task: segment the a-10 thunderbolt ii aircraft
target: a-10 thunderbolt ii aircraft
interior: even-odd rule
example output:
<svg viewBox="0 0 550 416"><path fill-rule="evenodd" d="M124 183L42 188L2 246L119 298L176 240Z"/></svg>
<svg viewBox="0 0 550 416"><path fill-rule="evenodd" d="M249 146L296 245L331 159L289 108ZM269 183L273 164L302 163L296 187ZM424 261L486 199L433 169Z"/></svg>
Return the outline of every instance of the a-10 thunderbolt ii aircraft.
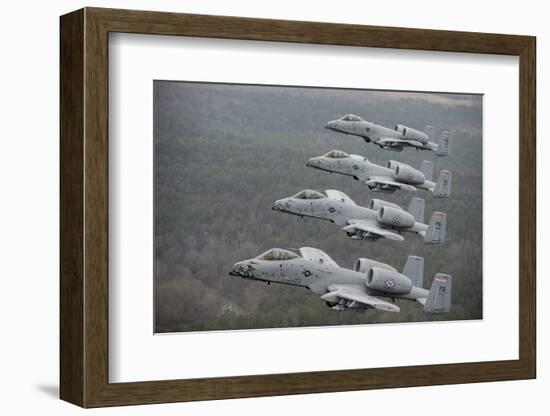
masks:
<svg viewBox="0 0 550 416"><path fill-rule="evenodd" d="M375 240L382 238L400 241L404 240L403 233L416 233L424 238L425 243L444 243L446 231L446 214L442 212L433 212L429 225L424 224L425 201L420 198L412 198L407 212L398 205L377 199L372 199L367 207L359 206L343 192L336 190L327 190L323 193L315 190L304 190L292 196L278 200L273 204L272 209L291 214L327 220L340 226L353 240Z"/></svg>
<svg viewBox="0 0 550 416"><path fill-rule="evenodd" d="M381 166L371 162L365 157L359 155L351 154L338 150L333 150L323 155L309 159L307 166L321 170L350 176L365 183L372 191L392 193L399 189L414 191L418 189L429 191L437 198L445 198L450 196L451 191L452 173L447 170L440 170L437 182L433 182L433 163L429 161L423 161L419 171L404 163L392 160L388 162L387 167Z"/></svg>
<svg viewBox="0 0 550 416"><path fill-rule="evenodd" d="M364 119L354 114L347 114L340 118L327 122L325 128L342 133L358 136L364 139L367 143L372 142L383 149L388 150L401 152L405 147L410 147L419 150L426 150L433 151L439 156L447 156L450 152L450 145L451 137L449 131L441 131L438 144L429 140L435 129L431 126L426 126L426 130L430 131L430 135L425 132L421 131L402 125L396 125L393 129L382 126Z"/></svg>
<svg viewBox="0 0 550 416"><path fill-rule="evenodd" d="M397 299L416 301L423 305L425 313L434 314L449 313L451 306L451 298L452 278L449 274L437 273L432 282L430 290L422 288L423 278L424 258L410 255L401 274L391 265L364 258L357 259L352 270L342 268L324 252L318 249L303 246L297 253L289 250L274 248L256 257L236 263L229 274L235 276L270 283L278 283L304 287L315 293L332 309L338 311L365 311L371 308L391 312L399 312L400 308L395 303Z"/></svg>

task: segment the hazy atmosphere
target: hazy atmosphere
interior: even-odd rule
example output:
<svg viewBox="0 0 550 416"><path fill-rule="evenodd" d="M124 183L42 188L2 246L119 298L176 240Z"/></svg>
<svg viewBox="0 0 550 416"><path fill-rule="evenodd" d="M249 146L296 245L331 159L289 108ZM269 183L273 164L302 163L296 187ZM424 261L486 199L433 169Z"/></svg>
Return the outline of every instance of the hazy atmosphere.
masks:
<svg viewBox="0 0 550 416"><path fill-rule="evenodd" d="M478 95L305 88L154 81L155 234L155 332L166 332L447 320L478 319L482 316L482 97ZM424 287L428 289L436 271L453 275L452 311L441 316L426 315L418 302L399 301L400 314L371 310L366 313L332 311L316 294L304 288L251 281L227 275L234 263L257 255L270 248L298 248L304 246L319 248L332 257L341 267L352 268L355 258L364 257L388 263L401 271L409 254L425 257ZM447 241L441 245L427 245L416 235L408 235L405 241L353 241L327 221L289 215L270 210L274 201L304 189L337 189L346 193L359 205L366 206L371 198L378 198L407 207L412 196L426 200L426 222L434 209L447 213ZM372 162L384 165L392 158L418 169L422 160L434 161L434 177L442 168L453 172L452 196L446 199L437 199L427 192L372 193L364 184L349 177L306 168L308 158L324 154L334 149L365 156ZM390 128L399 123L421 130L429 123L438 130L451 130L453 139L451 156L437 158L433 152L406 149L400 153L383 150L356 137L324 129L325 123L350 112Z"/></svg>

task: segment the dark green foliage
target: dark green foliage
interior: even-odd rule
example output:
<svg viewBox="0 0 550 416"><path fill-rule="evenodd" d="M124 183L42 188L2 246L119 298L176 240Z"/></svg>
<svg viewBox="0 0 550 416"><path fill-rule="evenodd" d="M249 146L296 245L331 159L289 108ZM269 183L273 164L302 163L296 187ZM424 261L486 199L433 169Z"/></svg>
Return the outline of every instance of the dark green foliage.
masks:
<svg viewBox="0 0 550 416"><path fill-rule="evenodd" d="M155 82L155 323L157 332L331 325L438 320L478 319L482 317L482 195L481 96L425 94L298 88L285 88L166 82ZM400 301L401 313L395 314L373 311L362 313L332 311L308 289L248 281L227 275L233 264L273 247L295 248L310 246L324 250L342 266L350 268L357 257L369 257L402 268L409 253L425 257L425 287L429 287L435 272L446 272L454 276L452 313L445 316L427 316L418 303ZM413 196L425 197L427 220L433 210L445 211L448 217L447 242L441 246L426 245L417 237L409 235L405 242L386 241L370 242L352 241L333 224L313 219L302 219L271 210L272 202L305 189L340 189L362 206L375 196L406 207ZM435 170L448 169L453 172L452 198L435 200L429 193L397 193L392 195L371 193L363 184L348 177L313 170L304 166L308 159L334 149L360 154L382 165L392 158L419 167L423 159L435 161ZM351 112L388 126L398 123L421 129L427 124L454 131L452 156L437 159L434 154L407 149L400 153L386 152L357 138L327 131L323 128L326 121Z"/></svg>

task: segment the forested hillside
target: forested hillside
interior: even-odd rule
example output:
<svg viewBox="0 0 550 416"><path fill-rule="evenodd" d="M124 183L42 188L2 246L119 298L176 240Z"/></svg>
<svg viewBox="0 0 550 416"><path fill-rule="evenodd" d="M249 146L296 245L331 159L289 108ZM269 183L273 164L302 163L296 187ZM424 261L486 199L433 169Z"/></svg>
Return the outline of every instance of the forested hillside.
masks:
<svg viewBox="0 0 550 416"><path fill-rule="evenodd" d="M482 317L482 96L467 95L399 93L391 92L231 85L154 81L155 220L155 331L161 332L418 321L478 319ZM389 263L401 271L409 253L425 257L424 286L429 288L435 272L451 273L454 279L452 312L445 316L427 316L417 302L399 302L402 311L398 314L370 310L366 313L332 311L308 289L245 280L227 275L235 262L255 256L272 247L296 248L309 245L324 250L343 267L351 268L356 257L366 257ZM413 196L425 197L427 219L434 209L448 213L447 242L439 246L426 245L417 237L409 234L405 242L381 240L373 242L351 240L333 224L312 218L301 218L270 210L273 202L305 189L339 189L361 205L366 205L371 198L382 198L406 207ZM434 161L436 174L441 168L453 171L453 191L450 199L435 199L427 192L402 192L391 195L370 192L366 186L352 178L307 168L305 164L310 157L321 155L333 149L359 154L383 165L391 158L419 167L423 159ZM401 154L381 150L357 137L339 134L324 129L325 123L346 113L353 113L383 125L391 126L398 123L421 129L427 124L454 132L451 157L438 158L432 153L406 149Z"/></svg>

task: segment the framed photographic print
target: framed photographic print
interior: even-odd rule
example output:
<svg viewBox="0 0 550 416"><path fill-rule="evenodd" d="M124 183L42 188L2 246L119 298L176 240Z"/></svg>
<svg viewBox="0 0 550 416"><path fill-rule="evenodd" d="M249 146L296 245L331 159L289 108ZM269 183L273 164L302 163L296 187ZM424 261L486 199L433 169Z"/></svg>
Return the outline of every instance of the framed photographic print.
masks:
<svg viewBox="0 0 550 416"><path fill-rule="evenodd" d="M535 294L535 46L534 37L105 9L87 8L61 16L61 398L84 407L170 402L535 378L536 371Z"/></svg>

